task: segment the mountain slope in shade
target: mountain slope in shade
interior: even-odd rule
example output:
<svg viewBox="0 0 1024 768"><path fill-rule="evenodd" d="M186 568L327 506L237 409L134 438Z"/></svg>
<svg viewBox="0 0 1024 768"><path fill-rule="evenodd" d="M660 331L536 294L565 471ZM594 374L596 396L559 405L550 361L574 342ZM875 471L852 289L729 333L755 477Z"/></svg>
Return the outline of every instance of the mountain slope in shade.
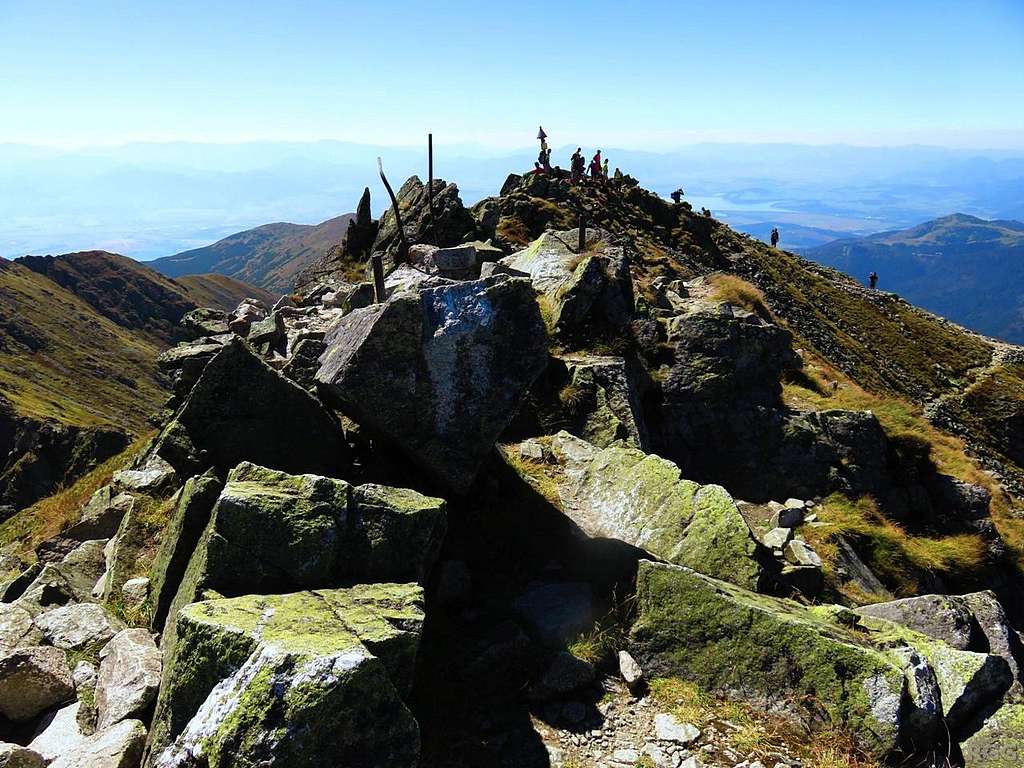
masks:
<svg viewBox="0 0 1024 768"><path fill-rule="evenodd" d="M914 303L980 332L1017 343L1024 343L1024 224L1016 221L988 221L964 214L954 214L907 229L880 233L863 238L838 240L806 252L807 257L822 264L840 269L863 281L872 270L880 275L879 288L897 293Z"/></svg>
<svg viewBox="0 0 1024 768"><path fill-rule="evenodd" d="M231 235L209 246L194 249L152 261L147 265L171 277L208 273L228 275L277 293L287 292L293 287L296 275L316 259L324 255L330 247L341 242L354 214L346 214L315 225L302 225L286 223L272 223Z"/></svg>

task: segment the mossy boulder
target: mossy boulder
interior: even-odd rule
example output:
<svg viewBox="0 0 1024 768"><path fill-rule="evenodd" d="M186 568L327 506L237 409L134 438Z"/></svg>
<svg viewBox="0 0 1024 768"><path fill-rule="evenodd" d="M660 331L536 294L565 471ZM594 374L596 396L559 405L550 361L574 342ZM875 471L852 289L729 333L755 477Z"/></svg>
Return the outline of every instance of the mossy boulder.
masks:
<svg viewBox="0 0 1024 768"><path fill-rule="evenodd" d="M803 710L806 705L828 720L849 729L866 749L881 757L899 745L902 706L907 688L902 667L892 656L872 645L866 638L836 622L828 611L808 608L788 600L759 595L723 581L709 578L688 568L641 561L637 581L637 620L631 631L631 652L649 676L677 676L696 682L704 688L772 706Z"/></svg>
<svg viewBox="0 0 1024 768"><path fill-rule="evenodd" d="M547 319L550 329L562 335L577 338L592 338L597 333L621 329L630 319L634 310L634 294L629 268L630 259L622 245L611 245L611 234L597 230L586 230L584 251L579 251L579 230L547 231L525 248L500 261L503 266L529 275L537 291L543 294L549 311Z"/></svg>
<svg viewBox="0 0 1024 768"><path fill-rule="evenodd" d="M1024 764L1024 703L1007 703L985 720L975 732L961 742L960 747L966 765L972 768L1018 768Z"/></svg>
<svg viewBox="0 0 1024 768"><path fill-rule="evenodd" d="M345 583L383 581L424 581L437 558L446 528L445 502L410 490L368 484L353 489L346 481L314 475L293 475L244 462L230 472L168 609L166 631L170 636L177 630L171 620L181 607L202 598L208 589L225 596L338 586Z"/></svg>
<svg viewBox="0 0 1024 768"><path fill-rule="evenodd" d="M652 454L647 454L620 441L601 450L563 431L546 443L555 464L528 463L517 459L518 453L514 446L504 451L506 462L531 484L541 484L541 492L564 513L583 534L593 539L618 539L653 556L755 590L767 576L761 549L731 496L721 486L703 486L682 478L678 465Z"/></svg>
<svg viewBox="0 0 1024 768"><path fill-rule="evenodd" d="M334 417L317 398L270 367L241 339L235 338L228 342L208 363L186 399L157 439L154 451L184 476L195 474L211 466L224 473L244 460L291 472L315 472L329 475L344 471L348 465L347 448L341 428Z"/></svg>
<svg viewBox="0 0 1024 768"><path fill-rule="evenodd" d="M468 490L500 433L507 427L525 394L547 363L547 338L533 289L527 280L502 276L397 292L388 302L351 313L340 320L325 340L327 346L316 379L322 391L359 424L402 450L412 461L444 485L460 493Z"/></svg>
<svg viewBox="0 0 1024 768"><path fill-rule="evenodd" d="M161 631L169 609L189 561L209 520L211 512L223 486L215 474L209 472L203 475L190 478L185 484L178 498L177 505L169 523L163 533L161 543L150 572L150 613L152 617L151 627L156 631Z"/></svg>
<svg viewBox="0 0 1024 768"><path fill-rule="evenodd" d="M376 584L349 589L213 600L189 605L178 614L175 646L169 650L148 749L147 766L289 766L376 765L415 766L418 756L418 726L401 699L409 687L423 617L421 588L416 585Z"/></svg>

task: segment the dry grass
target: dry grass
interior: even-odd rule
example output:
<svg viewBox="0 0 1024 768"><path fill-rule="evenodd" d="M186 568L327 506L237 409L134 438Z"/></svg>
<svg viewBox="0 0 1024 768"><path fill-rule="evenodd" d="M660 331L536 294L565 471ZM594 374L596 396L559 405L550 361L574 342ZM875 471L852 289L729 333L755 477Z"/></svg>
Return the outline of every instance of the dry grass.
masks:
<svg viewBox="0 0 1024 768"><path fill-rule="evenodd" d="M151 438L150 434L136 441L123 452L99 465L69 486L60 490L0 524L0 547L17 540L21 554L28 555L42 542L54 537L78 521L83 506L96 491L110 482L114 473L126 466Z"/></svg>
<svg viewBox="0 0 1024 768"><path fill-rule="evenodd" d="M1018 564L1024 567L1024 520L1014 501L979 463L968 455L963 440L940 431L928 422L919 408L899 398L883 396L866 391L840 372L815 357L805 354L804 379L799 382L789 382L784 385L784 398L788 405L799 408L869 410L873 412L890 439L916 442L926 448L930 459L941 473L985 487L992 496L991 513L997 529L1006 542ZM948 542L944 545L929 546L937 554L958 542Z"/></svg>
<svg viewBox="0 0 1024 768"><path fill-rule="evenodd" d="M918 594L924 589L923 578L927 573L962 578L983 571L986 563L986 547L979 535L961 534L939 537L912 536L881 513L874 499L867 496L852 500L840 494L832 494L816 510L821 526L803 528L804 537L821 555L826 567L826 576L833 573L837 555L836 539L840 536L858 543L858 550L865 555L869 565L879 578L900 597ZM855 602L871 602L875 596L844 591Z"/></svg>
<svg viewBox="0 0 1024 768"><path fill-rule="evenodd" d="M792 721L742 703L721 698L702 690L694 683L676 678L656 678L650 682L651 696L660 708L670 712L682 721L691 723L702 729L713 723L718 731L724 734L729 748L742 755L767 761L775 754L786 750L800 758L806 768L881 768L881 764L865 755L857 746L850 735L838 729L823 728L809 735Z"/></svg>
<svg viewBox="0 0 1024 768"><path fill-rule="evenodd" d="M720 273L709 277L708 281L712 289L711 298L716 301L725 302L738 306L767 320L772 320L773 316L768 306L767 301L762 291L752 284L734 275Z"/></svg>

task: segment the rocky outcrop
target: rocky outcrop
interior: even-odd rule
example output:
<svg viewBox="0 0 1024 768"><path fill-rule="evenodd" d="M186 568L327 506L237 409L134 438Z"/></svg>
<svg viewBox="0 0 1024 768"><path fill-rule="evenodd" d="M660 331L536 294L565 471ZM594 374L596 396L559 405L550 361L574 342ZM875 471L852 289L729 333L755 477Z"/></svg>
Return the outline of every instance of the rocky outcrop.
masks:
<svg viewBox="0 0 1024 768"><path fill-rule="evenodd" d="M674 463L617 442L602 450L563 431L549 439L501 447L507 464L569 519L584 536L594 539L616 539L662 560L688 566L700 572L755 590L768 578L759 545L730 495L721 486L703 486L683 478L680 469ZM524 447L537 447L541 459L523 460Z"/></svg>
<svg viewBox="0 0 1024 768"><path fill-rule="evenodd" d="M444 502L411 491L367 484L353 488L344 481L313 475L290 475L243 462L231 472L190 559L169 609L166 632L174 635L173 617L183 606L200 598L206 589L230 596L261 592L280 592L363 581L425 580L439 552L446 525Z"/></svg>
<svg viewBox="0 0 1024 768"><path fill-rule="evenodd" d="M547 323L552 330L578 343L583 340L610 336L618 332L631 320L634 309L633 287L629 269L630 261L626 246L611 243L610 233L587 229L584 252L578 251L579 229L562 232L546 232L526 248L498 262L511 270L529 275L545 306Z"/></svg>
<svg viewBox="0 0 1024 768"><path fill-rule="evenodd" d="M44 711L74 697L75 691L65 651L50 646L17 649L0 656L0 714L15 722L29 721Z"/></svg>
<svg viewBox="0 0 1024 768"><path fill-rule="evenodd" d="M418 753L418 727L401 698L407 691L423 619L421 590L411 585L374 585L350 589L209 601L188 606L181 612L176 644L170 650L149 747L148 767L206 766L219 768L260 759L279 765L304 765L329 753L336 762L357 766L416 766Z"/></svg>
<svg viewBox="0 0 1024 768"><path fill-rule="evenodd" d="M394 294L389 302L353 312L342 319L329 335L317 379L326 393L353 419L400 449L413 462L446 486L458 492L468 491L482 462L511 418L521 400L546 363L547 338L531 286L526 280L498 277Z"/></svg>
<svg viewBox="0 0 1024 768"><path fill-rule="evenodd" d="M235 339L224 346L208 363L187 398L164 429L156 443L155 452L186 477L212 466L225 473L242 461L251 461L287 471L308 471L334 474L347 466L347 451L341 429L334 418L316 398L269 367L241 340Z"/></svg>

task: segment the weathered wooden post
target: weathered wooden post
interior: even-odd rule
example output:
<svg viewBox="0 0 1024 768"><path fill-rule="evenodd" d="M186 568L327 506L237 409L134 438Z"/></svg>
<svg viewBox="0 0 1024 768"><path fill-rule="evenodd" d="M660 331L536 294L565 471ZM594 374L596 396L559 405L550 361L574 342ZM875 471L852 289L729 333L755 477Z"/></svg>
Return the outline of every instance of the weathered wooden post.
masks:
<svg viewBox="0 0 1024 768"><path fill-rule="evenodd" d="M578 253L582 253L585 251L586 239L585 229L586 225L585 218L585 210L581 202L578 211Z"/></svg>
<svg viewBox="0 0 1024 768"><path fill-rule="evenodd" d="M384 173L382 163L382 159L378 156L379 175L391 200L400 242L398 255L395 259L396 264L405 263L408 259L408 247L398 202L393 190ZM383 302L385 298L385 291L382 258L381 253L376 253L372 256L376 297L378 302Z"/></svg>
<svg viewBox="0 0 1024 768"><path fill-rule="evenodd" d="M428 133L428 204L430 215L431 232L434 245L439 245L434 207L433 184L433 156L432 133Z"/></svg>

